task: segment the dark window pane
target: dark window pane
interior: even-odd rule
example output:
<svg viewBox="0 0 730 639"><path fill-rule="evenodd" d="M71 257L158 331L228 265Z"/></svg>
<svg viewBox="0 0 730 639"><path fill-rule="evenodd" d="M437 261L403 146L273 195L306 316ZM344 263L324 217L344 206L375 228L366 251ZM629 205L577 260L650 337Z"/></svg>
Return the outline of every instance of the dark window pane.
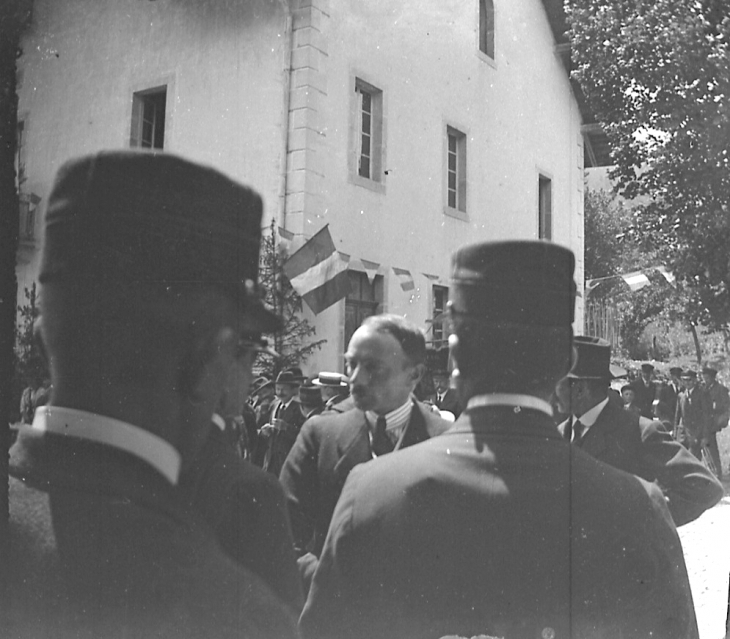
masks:
<svg viewBox="0 0 730 639"><path fill-rule="evenodd" d="M370 137L366 135L363 135L362 138L362 152L361 150L362 155L370 157L371 156L370 149Z"/></svg>
<svg viewBox="0 0 730 639"><path fill-rule="evenodd" d="M449 190L448 195L448 206L452 208L456 208L456 195L455 191L451 190Z"/></svg>
<svg viewBox="0 0 730 639"><path fill-rule="evenodd" d="M363 113L362 122L362 132L365 133L370 133L371 129L371 119L369 114Z"/></svg>
<svg viewBox="0 0 730 639"><path fill-rule="evenodd" d="M452 153L448 153L448 170L452 172L456 171L457 163L456 155Z"/></svg>
<svg viewBox="0 0 730 639"><path fill-rule="evenodd" d="M452 135L448 135L448 150L453 153L456 153L457 143L456 137Z"/></svg>
<svg viewBox="0 0 730 639"><path fill-rule="evenodd" d="M449 172L448 175L448 187L451 191L456 189L456 174L453 172Z"/></svg>
<svg viewBox="0 0 730 639"><path fill-rule="evenodd" d="M371 97L370 93L362 92L362 99L363 111L369 113L371 112Z"/></svg>
<svg viewBox="0 0 730 639"><path fill-rule="evenodd" d="M361 156L360 161L359 176L369 178L370 176L370 159L364 156Z"/></svg>

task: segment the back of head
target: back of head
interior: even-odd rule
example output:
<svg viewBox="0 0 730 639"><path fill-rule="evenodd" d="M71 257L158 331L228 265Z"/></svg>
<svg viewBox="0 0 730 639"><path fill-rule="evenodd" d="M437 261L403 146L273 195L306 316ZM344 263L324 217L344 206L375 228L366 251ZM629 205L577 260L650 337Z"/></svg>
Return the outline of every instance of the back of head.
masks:
<svg viewBox="0 0 730 639"><path fill-rule="evenodd" d="M368 317L363 321L362 326L379 332L388 333L398 341L404 353L413 365L424 364L426 357L426 348L424 335L418 326L398 315L392 314L382 314Z"/></svg>
<svg viewBox="0 0 730 639"><path fill-rule="evenodd" d="M449 305L456 337L453 352L458 368L460 383L468 386L467 395L477 392L529 392L549 396L557 380L565 374L570 364L573 314L576 288L573 280L574 256L569 250L547 242L529 241L508 241L472 245L460 249L453 257L452 289Z"/></svg>
<svg viewBox="0 0 730 639"><path fill-rule="evenodd" d="M47 348L56 363L55 370L71 367L78 376L95 376L101 370L133 379L139 374L141 383L163 353L176 351L205 322L229 323L242 332L255 334L277 328L277 320L264 309L256 295L262 204L258 194L214 170L168 154L129 152L107 152L71 161L60 169L50 196L45 218L45 235L40 271L42 326Z"/></svg>

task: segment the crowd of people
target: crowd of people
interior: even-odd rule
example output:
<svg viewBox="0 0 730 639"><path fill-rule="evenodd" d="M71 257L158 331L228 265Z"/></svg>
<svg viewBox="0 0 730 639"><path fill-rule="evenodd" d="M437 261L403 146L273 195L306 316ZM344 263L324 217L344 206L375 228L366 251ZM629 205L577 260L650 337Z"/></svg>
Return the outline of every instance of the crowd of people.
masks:
<svg viewBox="0 0 730 639"><path fill-rule="evenodd" d="M453 255L449 311L454 330L449 343L455 369L433 372L433 397L416 397L427 372L426 341L420 328L397 314L372 315L354 332L345 351L346 374L324 371L308 378L296 367L252 379L255 356L269 347L262 335L277 330L281 320L262 305L257 290L262 204L258 194L215 171L167 153L107 152L69 162L60 170L48 201L40 277L41 299L37 331L51 369L50 397L19 432L10 454L10 558L4 622L13 637L369 637L638 638L691 639L699 636L678 529L721 500L723 487L696 454L720 420L721 390L697 390L683 371L673 428L632 408L641 393L623 405L611 392L611 348L600 338L573 335L575 258L569 250L545 241L489 242L463 247ZM668 399L668 388L653 385L652 411ZM706 403L704 422L691 417Z"/></svg>

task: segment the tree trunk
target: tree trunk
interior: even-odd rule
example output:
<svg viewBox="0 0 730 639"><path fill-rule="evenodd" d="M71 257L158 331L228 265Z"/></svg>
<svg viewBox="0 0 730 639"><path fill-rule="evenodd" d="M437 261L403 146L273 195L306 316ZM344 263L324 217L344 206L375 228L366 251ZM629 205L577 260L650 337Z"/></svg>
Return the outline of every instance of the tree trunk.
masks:
<svg viewBox="0 0 730 639"><path fill-rule="evenodd" d="M16 66L22 29L30 17L31 2L23 0L6 0L0 3L0 201L2 205L0 209L0 472L3 488L0 492L0 565L6 566L9 549L7 545L8 497L7 490L8 464L7 451L9 443L9 425L11 411L17 296L17 281L15 267L19 233L19 200L16 184L15 160L17 140L17 115ZM0 577L0 599L5 600L5 580Z"/></svg>
<svg viewBox="0 0 730 639"><path fill-rule="evenodd" d="M702 356L701 347L696 329L695 323L690 322L689 325L690 331L692 335L696 351L697 362L701 367L702 363Z"/></svg>

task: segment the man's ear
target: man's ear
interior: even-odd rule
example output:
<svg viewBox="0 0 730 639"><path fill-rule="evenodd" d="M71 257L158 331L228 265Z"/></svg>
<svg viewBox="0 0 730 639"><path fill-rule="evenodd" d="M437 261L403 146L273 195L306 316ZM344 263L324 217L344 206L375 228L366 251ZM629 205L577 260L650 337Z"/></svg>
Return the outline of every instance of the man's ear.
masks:
<svg viewBox="0 0 730 639"><path fill-rule="evenodd" d="M229 327L218 327L208 331L202 332L192 340L180 374L179 390L193 405L208 401L217 402L227 382L228 371L235 358L236 352L237 339L235 331Z"/></svg>
<svg viewBox="0 0 730 639"><path fill-rule="evenodd" d="M414 385L418 384L425 374L426 370L425 364L421 363L414 366L412 370L412 378Z"/></svg>

